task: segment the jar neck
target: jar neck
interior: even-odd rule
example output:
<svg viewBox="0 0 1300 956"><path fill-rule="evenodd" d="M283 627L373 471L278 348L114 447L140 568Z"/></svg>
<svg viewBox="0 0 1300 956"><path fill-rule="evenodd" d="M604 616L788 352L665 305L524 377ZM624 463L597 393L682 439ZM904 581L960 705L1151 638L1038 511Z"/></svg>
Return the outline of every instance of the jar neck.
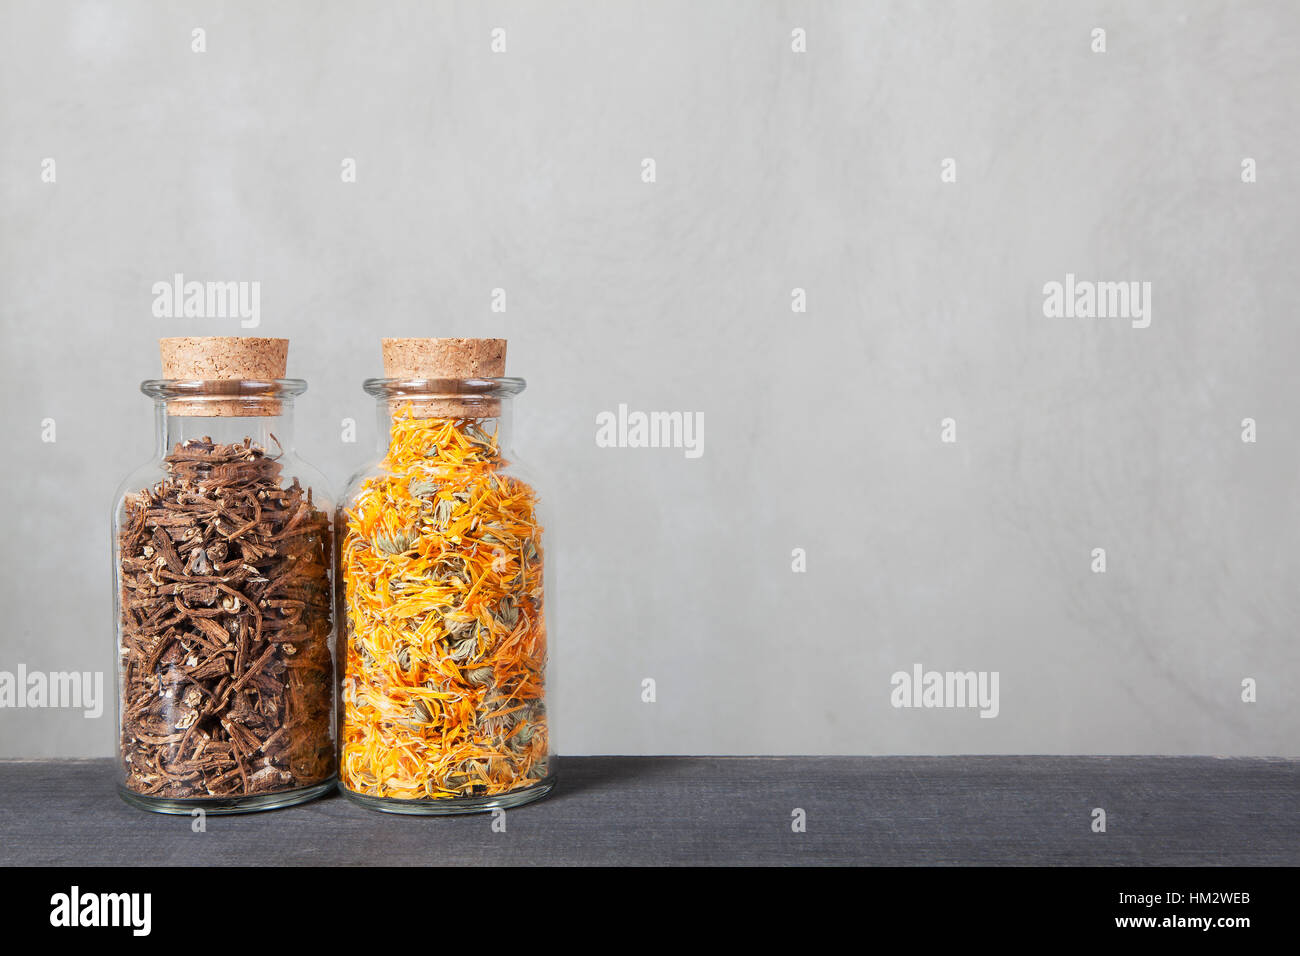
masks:
<svg viewBox="0 0 1300 956"><path fill-rule="evenodd" d="M513 428L512 401L508 398L493 399L492 404L475 409L447 407L422 408L419 401L399 401L383 397L376 402L378 453L387 457L394 449L394 440L402 442L405 448L413 443L423 446L423 452L431 464L436 463L438 438L450 428L459 434L476 440L485 439L503 463L512 454Z"/></svg>
<svg viewBox="0 0 1300 956"><path fill-rule="evenodd" d="M264 450L267 455L277 457L292 450L294 446L293 402L285 398L269 399L264 409L246 408L238 415L206 415L184 414L170 406L176 404L163 400L155 401L155 415L158 455L163 458L173 453L179 445L192 441L209 439L216 444L241 444L248 441ZM249 414L262 410L266 414Z"/></svg>
<svg viewBox="0 0 1300 956"><path fill-rule="evenodd" d="M512 447L512 423L511 400L527 386L522 378L485 378L367 379L362 388L377 399L379 450L392 467L418 463L432 468L448 462L479 465L504 459Z"/></svg>

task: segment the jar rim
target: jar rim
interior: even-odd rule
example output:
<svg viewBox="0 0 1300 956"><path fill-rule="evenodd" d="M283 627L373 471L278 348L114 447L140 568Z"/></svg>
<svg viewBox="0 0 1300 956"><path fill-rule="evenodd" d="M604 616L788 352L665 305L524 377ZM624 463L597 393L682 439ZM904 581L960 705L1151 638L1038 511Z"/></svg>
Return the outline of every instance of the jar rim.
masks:
<svg viewBox="0 0 1300 956"><path fill-rule="evenodd" d="M407 397L436 398L453 398L471 396L477 398L509 398L519 394L526 388L526 380L515 377L496 377L492 378L369 378L364 381L363 388L367 394L388 399Z"/></svg>
<svg viewBox="0 0 1300 956"><path fill-rule="evenodd" d="M283 399L303 394L307 389L307 382L302 379L269 379L265 380L245 379L212 380L149 379L141 382L140 390L146 395L156 399L167 400L186 399L191 400L242 398L251 399Z"/></svg>

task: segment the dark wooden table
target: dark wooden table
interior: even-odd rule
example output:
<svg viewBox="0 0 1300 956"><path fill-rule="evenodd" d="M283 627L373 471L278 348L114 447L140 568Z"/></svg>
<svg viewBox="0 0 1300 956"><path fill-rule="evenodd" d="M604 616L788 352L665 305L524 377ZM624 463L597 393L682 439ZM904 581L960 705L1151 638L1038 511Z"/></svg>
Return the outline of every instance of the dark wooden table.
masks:
<svg viewBox="0 0 1300 956"><path fill-rule="evenodd" d="M737 864L1300 865L1300 762L1292 760L1141 757L730 757L589 757L561 759L559 787L549 799L507 812L505 832L494 832L490 815L419 819L366 811L335 795L298 807L257 814L206 818L206 832L194 832L190 817L154 815L130 808L117 797L110 761L0 761L0 862L6 865L529 864L588 865ZM1092 832L1093 810L1106 810L1106 833ZM806 811L807 832L791 831L795 808Z"/></svg>

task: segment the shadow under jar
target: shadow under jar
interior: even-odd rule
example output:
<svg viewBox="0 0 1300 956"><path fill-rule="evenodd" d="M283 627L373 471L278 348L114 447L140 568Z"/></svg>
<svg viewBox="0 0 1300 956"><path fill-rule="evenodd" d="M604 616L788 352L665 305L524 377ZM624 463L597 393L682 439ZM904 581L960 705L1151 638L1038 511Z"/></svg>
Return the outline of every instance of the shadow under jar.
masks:
<svg viewBox="0 0 1300 956"><path fill-rule="evenodd" d="M526 385L521 378L370 379L363 388L377 399L383 459L354 477L339 505L340 594L345 635L339 789L349 798L372 809L411 814L467 813L521 805L550 793L555 779L546 701L547 631L544 604L543 522L536 493L510 450L511 401Z"/></svg>
<svg viewBox="0 0 1300 956"><path fill-rule="evenodd" d="M335 744L331 503L321 495L325 479L293 452L292 400L307 389L301 379L269 381L145 381L140 388L155 401L158 441L156 459L125 480L117 495L113 525L119 691L120 793L130 804L163 813L232 813L281 807L309 800L331 789L336 779Z"/></svg>

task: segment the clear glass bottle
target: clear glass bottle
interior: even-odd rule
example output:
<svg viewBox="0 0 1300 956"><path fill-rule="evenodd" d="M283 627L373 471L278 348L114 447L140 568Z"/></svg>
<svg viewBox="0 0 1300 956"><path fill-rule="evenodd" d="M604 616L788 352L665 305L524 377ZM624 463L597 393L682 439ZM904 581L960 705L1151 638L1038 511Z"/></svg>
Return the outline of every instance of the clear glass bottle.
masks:
<svg viewBox="0 0 1300 956"><path fill-rule="evenodd" d="M370 379L363 388L377 399L382 459L355 475L342 497L338 511L340 616L344 623L340 790L352 800L373 809L418 815L475 812L520 805L547 795L555 784L555 769L546 701L547 644L542 506L511 448L511 402L526 386L521 378Z"/></svg>
<svg viewBox="0 0 1300 956"><path fill-rule="evenodd" d="M293 400L307 388L301 379L258 381L145 381L140 388L155 401L157 455L118 487L113 519L113 556L118 667L119 792L130 804L163 813L229 813L280 807L308 800L331 789L337 779L331 515L324 477L294 452L292 425Z"/></svg>

